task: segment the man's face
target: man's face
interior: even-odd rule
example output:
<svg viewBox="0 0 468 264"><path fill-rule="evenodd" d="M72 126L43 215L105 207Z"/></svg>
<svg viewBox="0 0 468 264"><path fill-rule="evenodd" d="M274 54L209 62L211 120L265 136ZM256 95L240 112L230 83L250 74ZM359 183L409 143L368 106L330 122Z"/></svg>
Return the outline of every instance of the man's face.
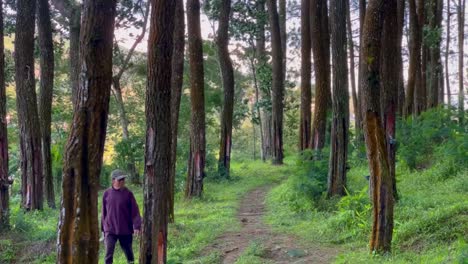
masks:
<svg viewBox="0 0 468 264"><path fill-rule="evenodd" d="M112 180L112 184L113 188L118 190L119 189L123 188L125 185L125 178L117 180Z"/></svg>

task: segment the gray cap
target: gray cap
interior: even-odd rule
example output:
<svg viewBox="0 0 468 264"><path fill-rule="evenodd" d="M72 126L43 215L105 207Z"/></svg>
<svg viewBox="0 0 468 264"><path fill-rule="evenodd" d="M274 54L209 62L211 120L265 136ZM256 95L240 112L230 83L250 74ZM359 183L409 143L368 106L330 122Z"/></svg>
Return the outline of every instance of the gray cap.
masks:
<svg viewBox="0 0 468 264"><path fill-rule="evenodd" d="M127 175L124 171L117 169L113 171L112 170L111 176L112 180L118 180L123 179L127 177Z"/></svg>

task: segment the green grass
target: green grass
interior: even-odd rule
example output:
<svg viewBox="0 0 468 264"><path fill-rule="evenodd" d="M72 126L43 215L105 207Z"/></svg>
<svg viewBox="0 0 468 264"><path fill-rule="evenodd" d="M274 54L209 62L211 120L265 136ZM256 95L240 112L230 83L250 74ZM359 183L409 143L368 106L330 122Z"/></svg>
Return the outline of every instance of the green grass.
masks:
<svg viewBox="0 0 468 264"><path fill-rule="evenodd" d="M204 255L202 251L207 246L219 235L229 230L236 230L240 228L236 218L236 213L243 195L254 188L267 184L278 183L287 173L286 167L276 167L257 161L258 162L238 163L232 163L232 179L228 181L217 181L206 179L203 198L187 201L178 193L175 208L175 224L171 224L169 228L168 249L168 263L219 263L219 257L216 253ZM11 220L13 229L9 235L18 239L0 239L0 263L8 263L13 260L23 263L55 263L55 244L57 232L58 210L45 209L41 212L25 213L19 208L20 198L17 194L12 199L12 213ZM141 211L142 209L142 191L140 187L130 186L135 195ZM126 263L126 260L118 244L113 263ZM32 246L44 247L40 255L33 251L24 250ZM104 246L101 242L100 249L100 264L104 259ZM134 251L138 260L138 252L139 240L134 241ZM99 212L101 205L101 201L99 201ZM101 191L99 197L103 197Z"/></svg>
<svg viewBox="0 0 468 264"><path fill-rule="evenodd" d="M368 251L368 242L371 226L370 220L371 208L367 192L367 180L363 177L369 174L367 165L358 166L351 169L348 174L348 187L349 195L341 199L327 200L321 197L313 201L297 188L295 177L301 177L302 168L292 168L297 176L292 177L272 190L267 197L267 204L270 212L266 217L267 222L273 226L278 231L284 231L296 235L309 242L329 244L337 244L343 247L343 252L336 258L336 263L467 263L468 259L468 200L468 170L464 168L455 173L451 163L442 159L434 161L433 166L428 169L420 171L410 171L405 165L397 164L397 178L400 200L395 208L395 222L392 254L387 256L371 256ZM288 201L288 197L299 197L295 200L303 200L307 202L300 208Z"/></svg>

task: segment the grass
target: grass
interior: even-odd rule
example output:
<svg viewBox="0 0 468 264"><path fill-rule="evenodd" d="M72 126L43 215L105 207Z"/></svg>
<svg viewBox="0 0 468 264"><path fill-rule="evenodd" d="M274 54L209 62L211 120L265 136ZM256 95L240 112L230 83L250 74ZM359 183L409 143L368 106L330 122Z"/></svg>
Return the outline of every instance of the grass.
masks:
<svg viewBox="0 0 468 264"><path fill-rule="evenodd" d="M341 199L326 200L321 197L304 205L303 210L288 202L287 198L296 196L303 200L308 200L296 186L294 176L272 190L267 199L267 204L270 212L266 218L268 223L275 227L276 231L284 231L296 235L309 242L341 245L344 249L337 259L335 263L468 263L468 201L467 197L468 189L468 172L466 168L460 170L455 174L446 173L455 171L449 168L452 164L443 160L438 160L428 169L421 171L411 171L403 164L397 164L397 178L400 200L395 208L395 222L392 254L385 256L373 256L369 254L367 245L371 229L370 220L371 208L367 192L367 182L364 176L369 174L366 164L351 169L348 174L348 187L349 195ZM297 171L292 175L300 175L304 172L299 168L292 168Z"/></svg>
<svg viewBox="0 0 468 264"><path fill-rule="evenodd" d="M241 199L245 193L259 186L275 182L279 183L287 173L285 167L275 167L260 161L253 162L232 164L232 179L228 181L218 181L206 179L203 198L186 201L179 192L176 202L175 215L176 223L169 226L168 263L219 263L219 255L213 254L204 255L202 251L208 245L219 235L227 231L236 230L240 228L236 218L236 213ZM41 212L24 213L19 207L20 201L19 194L12 197L11 205L12 211L11 221L13 225L9 238L0 240L0 263L8 263L13 261L21 263L55 263L55 245L57 230L58 210L52 210L47 208ZM139 187L129 186L135 195L141 211L142 209L142 192ZM117 247L113 263L127 263L121 250ZM133 245L136 259L138 259L138 248L139 242L137 238ZM100 264L104 259L104 246L101 242L100 249ZM30 247L36 247L39 251L29 250L24 250ZM99 200L99 210L101 205Z"/></svg>

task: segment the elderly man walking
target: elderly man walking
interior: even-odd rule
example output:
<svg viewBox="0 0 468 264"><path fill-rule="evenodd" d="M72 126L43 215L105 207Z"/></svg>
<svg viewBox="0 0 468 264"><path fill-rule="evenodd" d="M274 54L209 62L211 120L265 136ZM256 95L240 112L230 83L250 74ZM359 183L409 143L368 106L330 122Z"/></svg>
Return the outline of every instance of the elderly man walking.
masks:
<svg viewBox="0 0 468 264"><path fill-rule="evenodd" d="M103 197L102 205L101 228L104 233L106 250L105 263L108 264L113 262L113 258L115 246L118 240L129 264L134 262L134 256L132 246L133 234L137 235L140 233L141 223L141 217L139 211L139 209L133 194L129 189L125 187L125 179L127 176L122 170L114 170L111 174L112 182L112 186L104 192Z"/></svg>

